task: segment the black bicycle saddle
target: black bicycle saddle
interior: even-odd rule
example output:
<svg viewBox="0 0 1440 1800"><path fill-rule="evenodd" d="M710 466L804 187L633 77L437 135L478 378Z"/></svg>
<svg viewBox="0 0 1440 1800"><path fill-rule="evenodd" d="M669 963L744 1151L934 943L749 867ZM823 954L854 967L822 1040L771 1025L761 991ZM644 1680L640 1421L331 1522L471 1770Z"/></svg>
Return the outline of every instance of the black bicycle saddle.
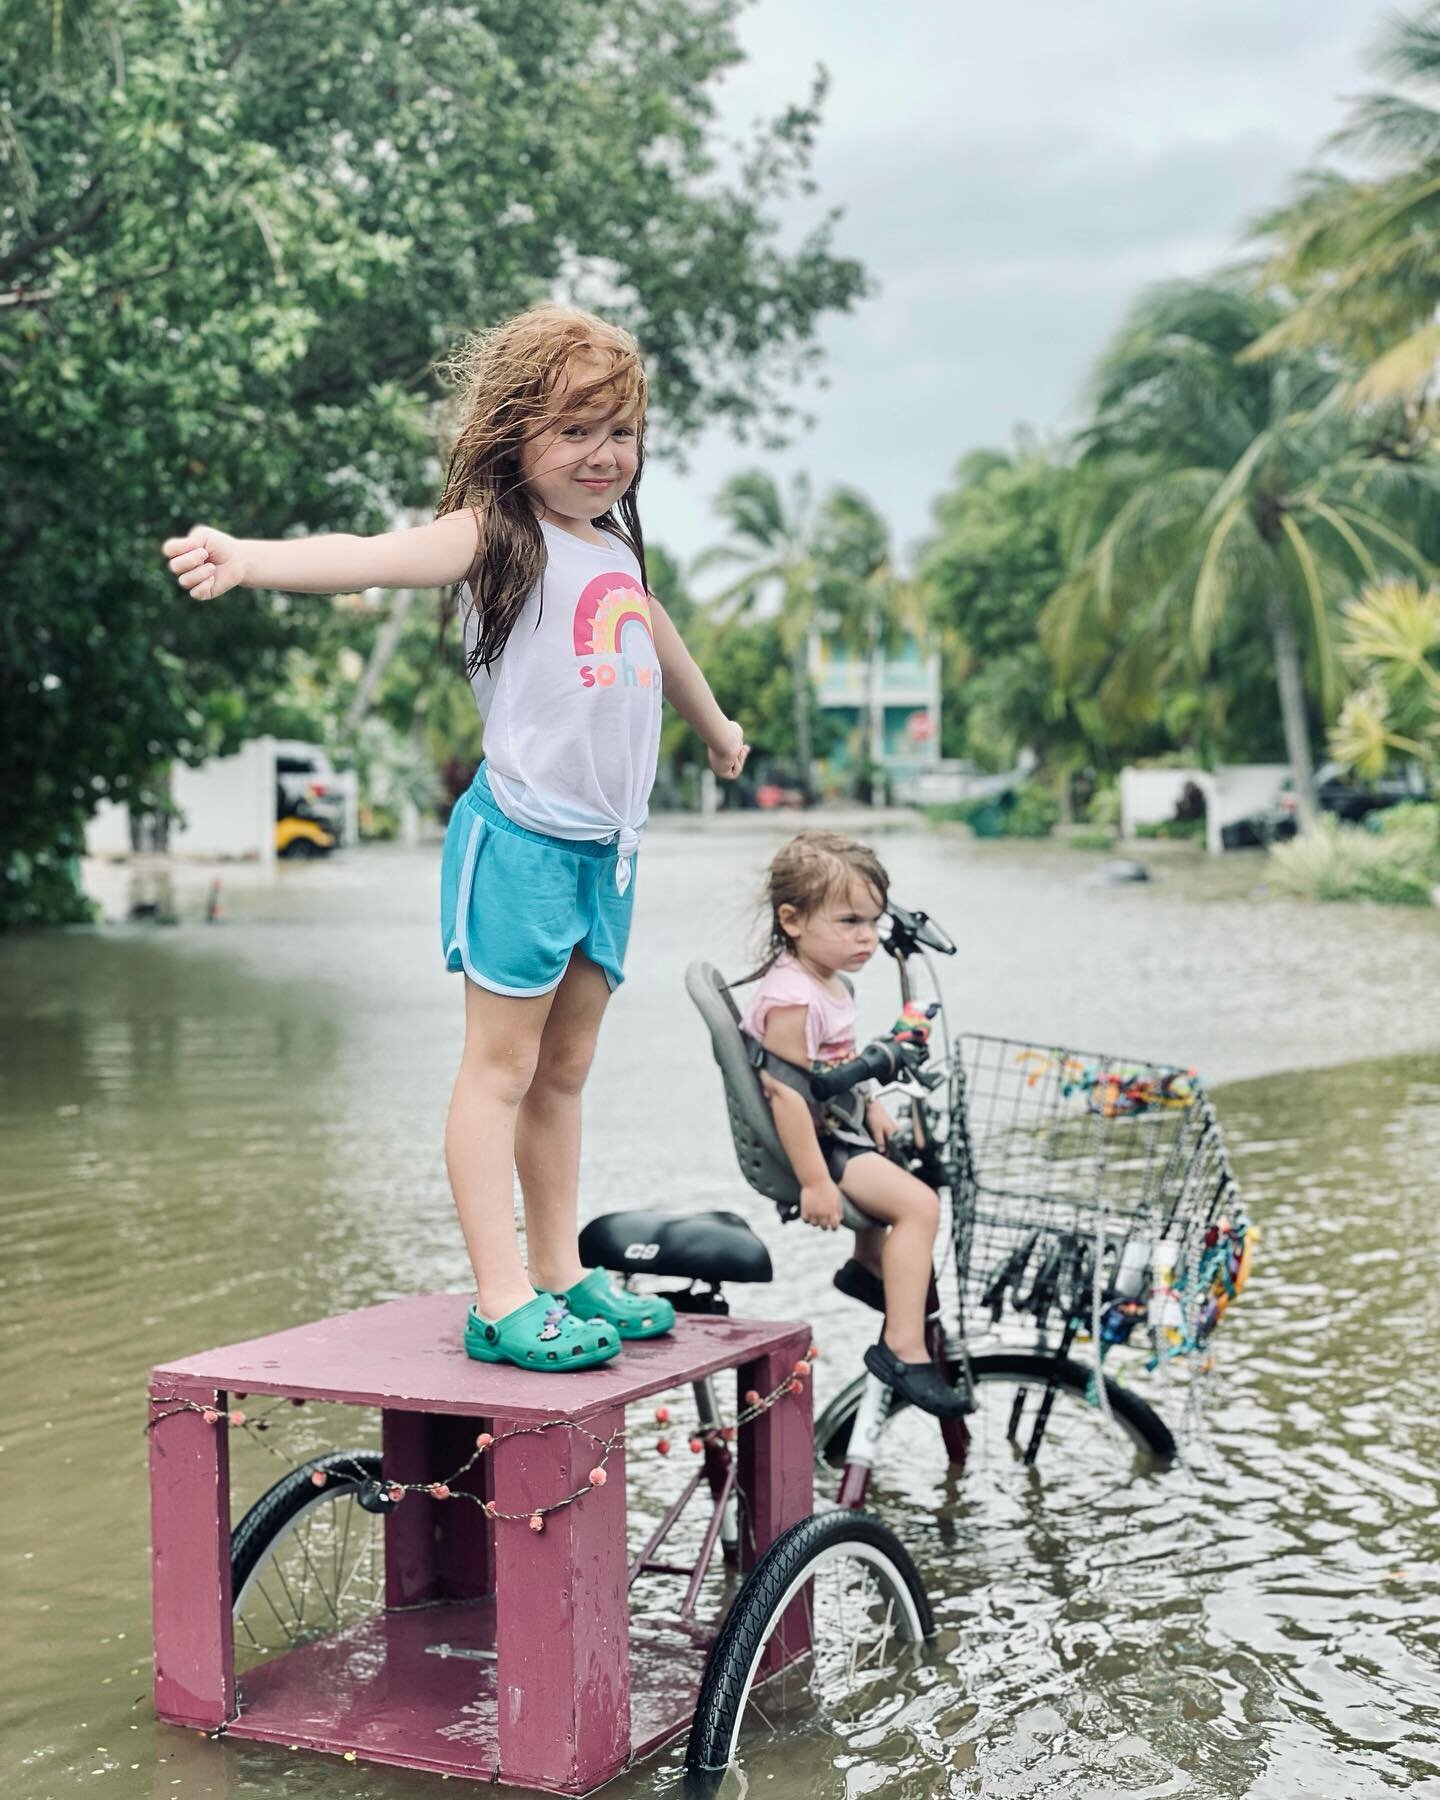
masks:
<svg viewBox="0 0 1440 1800"><path fill-rule="evenodd" d="M585 1225L578 1240L582 1263L619 1272L649 1274L715 1283L729 1281L760 1283L772 1281L773 1271L769 1250L741 1216L721 1211L675 1215L646 1211L625 1211L599 1216Z"/></svg>

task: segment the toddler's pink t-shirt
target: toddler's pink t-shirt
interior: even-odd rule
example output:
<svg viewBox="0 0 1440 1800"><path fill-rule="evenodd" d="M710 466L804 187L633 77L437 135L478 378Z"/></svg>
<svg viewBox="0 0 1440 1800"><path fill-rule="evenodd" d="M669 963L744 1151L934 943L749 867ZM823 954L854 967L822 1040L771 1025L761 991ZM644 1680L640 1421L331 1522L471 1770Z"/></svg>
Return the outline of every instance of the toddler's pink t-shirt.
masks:
<svg viewBox="0 0 1440 1800"><path fill-rule="evenodd" d="M758 1040L763 1040L769 1015L776 1007L806 1007L805 1029L808 1054L813 1063L833 1064L855 1056L855 1000L848 988L839 995L831 993L792 956L782 955L758 982L741 1018L742 1029Z"/></svg>

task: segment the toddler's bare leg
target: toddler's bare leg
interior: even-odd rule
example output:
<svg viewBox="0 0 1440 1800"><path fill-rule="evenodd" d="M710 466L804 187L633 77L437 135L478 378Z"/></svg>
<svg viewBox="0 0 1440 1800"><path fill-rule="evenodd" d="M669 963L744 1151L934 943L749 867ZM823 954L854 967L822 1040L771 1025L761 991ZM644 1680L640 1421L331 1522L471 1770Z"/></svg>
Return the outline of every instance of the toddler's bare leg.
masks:
<svg viewBox="0 0 1440 1800"><path fill-rule="evenodd" d="M534 1299L534 1291L518 1249L513 1192L517 1111L531 1085L545 1023L555 997L553 993L529 998L502 996L484 989L465 977L466 1031L461 1063L452 1094L445 1135L447 1171L476 1282L477 1309L491 1321Z"/></svg>
<svg viewBox="0 0 1440 1800"><path fill-rule="evenodd" d="M575 1284L584 1272L578 1257L577 1242L582 1089L593 1058L599 1026L611 993L604 972L577 949L557 990L542 1035L534 1078L520 1106L516 1121L515 1154L525 1206L529 1275L536 1288L560 1292Z"/></svg>
<svg viewBox="0 0 1440 1800"><path fill-rule="evenodd" d="M878 1276L883 1274L883 1253L888 1227L877 1226L854 1231L855 1259L866 1269Z"/></svg>
<svg viewBox="0 0 1440 1800"><path fill-rule="evenodd" d="M883 1337L896 1356L907 1363L929 1360L924 1337L925 1309L940 1211L938 1197L932 1188L879 1154L861 1154L847 1163L840 1185L846 1194L869 1213L890 1225L882 1250L886 1310Z"/></svg>

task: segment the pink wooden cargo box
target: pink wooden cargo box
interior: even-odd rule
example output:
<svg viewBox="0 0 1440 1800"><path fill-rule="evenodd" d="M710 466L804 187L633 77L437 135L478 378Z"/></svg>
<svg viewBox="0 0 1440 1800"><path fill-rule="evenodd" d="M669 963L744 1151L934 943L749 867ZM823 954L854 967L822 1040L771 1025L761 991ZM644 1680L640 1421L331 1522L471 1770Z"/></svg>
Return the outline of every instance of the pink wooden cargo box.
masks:
<svg viewBox="0 0 1440 1800"><path fill-rule="evenodd" d="M367 1622L279 1655L236 1680L231 1615L228 1432L174 1401L225 1408L230 1393L301 1398L381 1408L384 1475L398 1481L437 1479L466 1459L477 1435L564 1416L604 1438L622 1428L627 1405L733 1368L739 1392L772 1393L810 1344L806 1325L683 1315L668 1337L630 1345L608 1366L559 1376L471 1362L462 1351L465 1296L434 1294L387 1303L174 1361L153 1371L150 1397L156 1712L169 1723L572 1795L589 1791L688 1727L709 1644L701 1635L688 1650L631 1640L627 1576L625 1448L610 1454L607 1484L547 1518L544 1532L485 1516L479 1507L410 1494L385 1520L385 1610ZM812 1421L808 1385L739 1431L742 1569L812 1507ZM559 1430L508 1440L476 1466L500 1511L523 1510L583 1485L597 1453L578 1433ZM469 1655L433 1653L439 1643Z"/></svg>

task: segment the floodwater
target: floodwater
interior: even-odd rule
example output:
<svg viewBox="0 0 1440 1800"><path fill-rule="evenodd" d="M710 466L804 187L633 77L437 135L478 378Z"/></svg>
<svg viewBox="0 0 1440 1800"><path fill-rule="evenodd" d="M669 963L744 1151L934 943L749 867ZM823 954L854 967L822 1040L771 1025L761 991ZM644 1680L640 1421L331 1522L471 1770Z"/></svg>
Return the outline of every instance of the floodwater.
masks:
<svg viewBox="0 0 1440 1800"><path fill-rule="evenodd" d="M860 1730L754 1747L747 1786L771 1795L1218 1796L1440 1796L1439 1396L1440 915L1254 898L1259 862L1158 855L1148 886L1096 886L1097 858L1049 846L986 845L905 825L880 839L899 899L931 909L961 943L945 974L951 1026L1197 1065L1213 1087L1262 1246L1256 1278L1221 1330L1205 1428L1181 1468L1154 1474L1099 1460L1048 1506L1045 1478L1003 1496L943 1487L899 1461L871 1495L921 1565L941 1628L935 1647ZM130 925L0 942L0 1115L4 1233L0 1461L0 1791L9 1796L326 1796L389 1800L435 1792L438 1779L181 1733L151 1719L143 1395L149 1366L182 1353L402 1294L466 1283L439 1147L460 1033L460 988L438 967L434 852L370 850L325 865L226 873L222 918L202 923L203 879L179 881L177 928ZM775 1220L740 1184L728 1144L716 1073L681 980L693 954L740 967L750 894L784 826L744 819L657 826L642 859L631 979L613 1004L588 1092L583 1208L724 1206L742 1210L777 1252L774 1287L732 1293L737 1310L813 1322L821 1403L856 1371L863 1324L827 1283L837 1241ZM231 1456L239 1504L327 1440L315 1409ZM861 980L862 1015L880 1029L892 1015L891 972L882 958ZM638 1511L653 1508L673 1471L639 1446L631 1463ZM677 1781L675 1752L615 1784L625 1800Z"/></svg>

